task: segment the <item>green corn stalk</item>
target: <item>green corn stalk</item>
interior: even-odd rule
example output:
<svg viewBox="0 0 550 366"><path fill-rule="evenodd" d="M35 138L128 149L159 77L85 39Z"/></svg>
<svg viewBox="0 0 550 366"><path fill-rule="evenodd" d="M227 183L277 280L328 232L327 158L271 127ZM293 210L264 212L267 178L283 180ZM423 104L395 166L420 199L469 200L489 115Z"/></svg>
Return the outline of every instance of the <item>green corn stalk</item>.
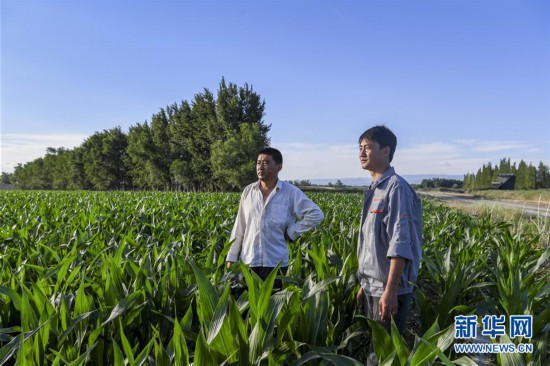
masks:
<svg viewBox="0 0 550 366"><path fill-rule="evenodd" d="M224 266L225 257L230 245L229 238L240 195L223 193L183 194L151 192L24 192L0 192L0 363L67 364L138 364L154 360L159 364L217 363L224 364L345 364L363 356L365 324L355 307L357 257L355 253L362 195L358 194L309 193L325 213L325 222L290 245L290 261L283 291L273 295L267 280L263 283L252 274L248 274L248 290L237 302L230 296ZM534 228L519 227L514 222L496 223L486 216L470 217L426 200L424 206L424 258L417 288L417 299L423 331L408 354L411 364L435 358L440 363L453 358L433 337L440 332L427 333L437 318L444 329L457 314L532 314L535 352L521 357L525 364L536 364L547 358L549 310L547 257L540 240L543 235ZM452 360L455 364L468 364L466 357ZM403 360L406 352L395 353L394 360ZM501 364L510 361L502 356ZM210 307L208 297L215 298Z"/></svg>

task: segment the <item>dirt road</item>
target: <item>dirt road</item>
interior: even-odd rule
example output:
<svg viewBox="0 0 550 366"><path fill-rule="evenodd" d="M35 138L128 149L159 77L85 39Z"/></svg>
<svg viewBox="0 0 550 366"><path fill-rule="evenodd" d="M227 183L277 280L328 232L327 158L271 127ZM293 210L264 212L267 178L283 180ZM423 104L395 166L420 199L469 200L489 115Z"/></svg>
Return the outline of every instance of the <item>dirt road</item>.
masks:
<svg viewBox="0 0 550 366"><path fill-rule="evenodd" d="M479 205L499 207L510 209L515 209L530 215L550 218L550 203L543 202L539 204L531 202L526 202L506 200L495 200L474 198L473 196L464 194L458 194L442 192L435 192L419 191L418 194L422 196L434 197L446 201L454 201L463 204Z"/></svg>

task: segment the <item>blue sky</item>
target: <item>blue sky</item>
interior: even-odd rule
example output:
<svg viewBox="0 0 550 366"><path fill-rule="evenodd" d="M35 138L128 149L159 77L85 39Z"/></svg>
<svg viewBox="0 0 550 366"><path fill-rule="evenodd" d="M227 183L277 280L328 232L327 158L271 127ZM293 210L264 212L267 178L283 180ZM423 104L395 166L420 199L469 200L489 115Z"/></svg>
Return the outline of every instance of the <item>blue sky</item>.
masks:
<svg viewBox="0 0 550 366"><path fill-rule="evenodd" d="M464 174L503 157L550 164L550 2L546 1L222 1L127 1L1 0L1 170L12 171L14 166L44 155L47 146L73 148L94 132L119 126L126 132L131 125L150 119L162 106L190 99L205 88L215 91L222 77L239 85L249 83L266 101L265 122L272 125L270 134L272 145L281 149L286 160L281 176L286 179L364 177L357 158L357 138L367 127L384 122L399 137L394 165L401 174Z"/></svg>

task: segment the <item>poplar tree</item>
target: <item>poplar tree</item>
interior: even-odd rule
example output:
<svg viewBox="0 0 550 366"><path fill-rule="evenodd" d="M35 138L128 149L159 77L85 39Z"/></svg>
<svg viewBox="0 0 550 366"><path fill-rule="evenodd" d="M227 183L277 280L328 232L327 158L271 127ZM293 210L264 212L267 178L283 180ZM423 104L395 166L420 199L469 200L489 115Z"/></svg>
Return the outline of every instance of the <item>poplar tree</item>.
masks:
<svg viewBox="0 0 550 366"><path fill-rule="evenodd" d="M70 158L70 167L68 167L71 173L71 178L68 185L67 189L91 189L92 186L90 182L86 179L86 175L84 169L84 149L82 145L71 151Z"/></svg>
<svg viewBox="0 0 550 366"><path fill-rule="evenodd" d="M211 190L215 187L211 179L213 175L210 162L211 150L211 144L217 139L222 137L217 136L218 129L215 108L215 102L213 94L206 88L202 93L196 94L192 103L190 123L190 126L193 133L192 137L188 142L188 148L190 155L190 161L191 181L193 190Z"/></svg>
<svg viewBox="0 0 550 366"><path fill-rule="evenodd" d="M99 190L111 190L121 188L127 181L126 170L124 162L126 156L127 136L121 131L120 126L112 129L101 132L97 132L84 141L83 146L83 152L84 170L86 178L92 185L93 188Z"/></svg>
<svg viewBox="0 0 550 366"><path fill-rule="evenodd" d="M170 135L170 151L172 158L172 162L170 166L170 173L177 186L185 190L193 189L194 181L192 174L191 162L192 156L190 151L190 147L192 143L193 135L193 128L191 118L191 106L187 101L183 101L180 107L171 114L169 123Z"/></svg>
<svg viewBox="0 0 550 366"><path fill-rule="evenodd" d="M152 188L159 189L170 187L170 166L171 162L170 155L170 137L168 119L165 110L161 109L159 113L153 115L151 125L152 138L154 146L149 162L149 168L151 176L151 182Z"/></svg>
<svg viewBox="0 0 550 366"><path fill-rule="evenodd" d="M175 103L152 115L151 122L139 123L130 127L128 134L123 133L119 127L94 133L78 147L72 150L49 148L44 157L16 167L12 180L21 188L38 189L97 189L101 190L125 188L165 189L175 187L193 191L214 190L240 190L245 185L255 180L255 161L259 150L269 144L268 133L271 127L263 122L265 103L249 84L240 87L222 78L216 96L207 89L195 95L191 103L183 100L180 106Z"/></svg>
<svg viewBox="0 0 550 366"><path fill-rule="evenodd" d="M54 159L53 166L51 171L52 181L52 188L59 190L64 190L68 188L70 183L73 179L71 159L71 151L62 147L54 150L52 158Z"/></svg>
<svg viewBox="0 0 550 366"><path fill-rule="evenodd" d="M155 153L155 148L150 127L147 122L143 122L130 127L128 135L127 157L125 161L129 176L133 185L140 188L154 188L154 177L151 175L155 173L150 168L152 164L151 161Z"/></svg>
<svg viewBox="0 0 550 366"><path fill-rule="evenodd" d="M550 177L549 166L545 165L541 160L538 166L537 173L536 188L540 188L545 189L550 188Z"/></svg>
<svg viewBox="0 0 550 366"><path fill-rule="evenodd" d="M250 124L244 123L239 125L239 130L230 132L227 139L215 142L212 148L212 167L215 181L219 189L226 190L239 190L248 184L256 180L256 172L255 168L258 152L268 144L262 134L259 124Z"/></svg>

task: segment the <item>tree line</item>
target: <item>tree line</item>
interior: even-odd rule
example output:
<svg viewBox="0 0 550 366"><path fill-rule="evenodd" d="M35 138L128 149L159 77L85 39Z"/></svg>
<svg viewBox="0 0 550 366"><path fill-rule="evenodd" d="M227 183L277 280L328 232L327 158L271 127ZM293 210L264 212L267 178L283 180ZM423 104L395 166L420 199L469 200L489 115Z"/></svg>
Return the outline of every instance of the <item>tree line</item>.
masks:
<svg viewBox="0 0 550 366"><path fill-rule="evenodd" d="M239 87L232 83L227 84L222 77L216 96L206 88L202 92L196 94L191 102L185 100L168 106L152 116L151 120L131 126L126 134L118 127L94 133L75 149L57 148L48 148L44 156L23 165L19 164L8 179L18 187L24 189L76 189L99 190L137 189L200 191L237 190L256 179L255 162L258 151L269 145L268 133L271 126L264 123L265 101L247 84Z"/></svg>
<svg viewBox="0 0 550 366"><path fill-rule="evenodd" d="M443 178L430 178L428 179L423 179L420 184L412 184L413 188L425 188L423 189L432 188L463 188L463 181L455 179Z"/></svg>
<svg viewBox="0 0 550 366"><path fill-rule="evenodd" d="M541 161L537 168L530 163L528 165L525 161L521 160L517 166L515 162L511 165L510 158L502 158L498 165L493 165L489 162L478 169L477 173L472 173L464 175L464 189L486 189L491 188L493 181L496 181L499 174L515 174L515 189L521 190L550 188L550 174L549 167Z"/></svg>

